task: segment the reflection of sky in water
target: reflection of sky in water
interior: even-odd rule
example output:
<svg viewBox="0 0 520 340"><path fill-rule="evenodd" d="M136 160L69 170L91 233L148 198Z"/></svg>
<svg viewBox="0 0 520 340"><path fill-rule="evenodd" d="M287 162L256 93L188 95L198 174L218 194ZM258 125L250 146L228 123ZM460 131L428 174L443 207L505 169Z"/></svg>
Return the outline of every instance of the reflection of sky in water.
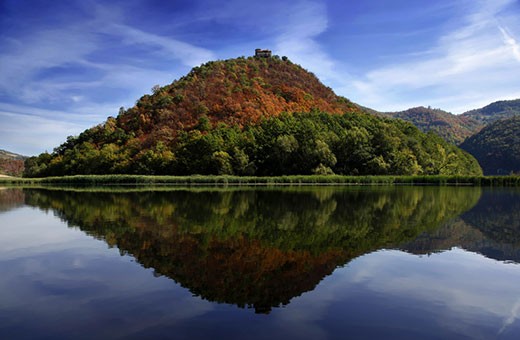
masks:
<svg viewBox="0 0 520 340"><path fill-rule="evenodd" d="M31 209L24 208L12 211L0 217L0 289L2 293L0 301L0 338L11 333L31 337L48 335L60 337L124 336L164 322L175 322L204 313L213 308L211 303L198 299L193 299L190 293L174 284L169 279L153 277L153 269L144 269L134 263L130 256L120 257L118 249L107 249L106 242L94 240L78 230L68 228L56 218Z"/></svg>
<svg viewBox="0 0 520 340"><path fill-rule="evenodd" d="M322 281L315 290L294 298L287 307L274 309L270 315L257 315L251 310L204 301L167 278L153 276L153 269L144 269L128 256L121 256L116 248L109 249L105 242L93 239L77 229L69 228L52 215L28 208L19 208L0 215L0 338L48 336L52 338L132 337L167 335L178 338L209 337L248 338L430 338L519 338L520 326L517 318L520 311L520 269L518 265L499 262L458 249L426 256L417 256L397 251L379 251L357 258Z"/></svg>
<svg viewBox="0 0 520 340"><path fill-rule="evenodd" d="M333 275L323 280L316 290L293 301L288 308L295 313L284 313L279 316L285 322L296 324L314 324L314 332L331 328L333 323L343 323L340 328L363 330L380 337L389 336L401 330L411 333L410 337L429 338L464 337L488 339L493 338L518 338L520 331L518 320L520 295L520 267L516 264L507 264L488 259L480 255L456 249L447 252L425 256L417 256L397 251L381 251L362 256L342 268L336 270ZM382 328L380 333L376 328Z"/></svg>

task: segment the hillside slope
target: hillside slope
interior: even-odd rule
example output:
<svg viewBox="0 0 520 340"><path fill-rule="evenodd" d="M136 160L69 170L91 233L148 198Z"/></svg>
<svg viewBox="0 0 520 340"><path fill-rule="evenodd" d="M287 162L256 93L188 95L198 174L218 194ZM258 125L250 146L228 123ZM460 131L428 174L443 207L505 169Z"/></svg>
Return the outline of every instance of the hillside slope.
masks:
<svg viewBox="0 0 520 340"><path fill-rule="evenodd" d="M0 175L19 176L23 175L24 167L24 161L27 157L14 153L0 149Z"/></svg>
<svg viewBox="0 0 520 340"><path fill-rule="evenodd" d="M520 115L520 98L515 100L497 101L486 106L482 108L469 111L462 114L461 116L470 118L476 120L482 124L486 125L498 120L512 117L516 115Z"/></svg>
<svg viewBox="0 0 520 340"><path fill-rule="evenodd" d="M515 116L509 119L499 120L494 122L484 128L478 133L472 136L462 143L461 147L476 157L483 169L485 175L490 175L516 173L520 173L520 116Z"/></svg>
<svg viewBox="0 0 520 340"><path fill-rule="evenodd" d="M313 74L287 60L251 57L211 62L195 68L186 76L164 87L154 87L153 94L144 96L138 100L135 106L127 110L121 109L117 118L109 117L105 123L87 130L76 137L71 137L51 154L45 153L26 161L26 176L40 176L75 174L136 173L141 174L214 174L271 175L325 173L354 174L479 174L481 170L472 157L433 135L425 135L409 124L396 120L388 120L363 113L360 108L322 84Z"/></svg>
<svg viewBox="0 0 520 340"><path fill-rule="evenodd" d="M447 141L458 145L468 137L479 131L484 125L470 116L455 115L442 110L423 107L416 107L403 111L386 113L395 118L399 118L410 122L419 128L423 132L433 131Z"/></svg>

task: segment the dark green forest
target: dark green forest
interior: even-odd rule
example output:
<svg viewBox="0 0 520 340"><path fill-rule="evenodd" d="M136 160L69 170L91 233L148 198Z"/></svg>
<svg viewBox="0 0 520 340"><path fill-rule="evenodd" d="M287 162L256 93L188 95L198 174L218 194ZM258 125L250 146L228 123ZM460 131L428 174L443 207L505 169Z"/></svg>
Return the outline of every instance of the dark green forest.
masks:
<svg viewBox="0 0 520 340"><path fill-rule="evenodd" d="M465 142L461 144L461 148L469 152L476 157L483 169L485 175L505 175L513 173L520 173L520 116L516 116L503 120L499 120L487 126L478 133L468 138Z"/></svg>

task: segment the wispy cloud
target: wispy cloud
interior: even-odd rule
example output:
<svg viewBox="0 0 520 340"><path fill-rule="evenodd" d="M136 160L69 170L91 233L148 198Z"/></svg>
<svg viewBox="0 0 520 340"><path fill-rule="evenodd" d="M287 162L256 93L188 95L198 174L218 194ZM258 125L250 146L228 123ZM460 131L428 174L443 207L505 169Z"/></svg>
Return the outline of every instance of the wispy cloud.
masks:
<svg viewBox="0 0 520 340"><path fill-rule="evenodd" d="M69 135L77 135L84 129L84 125L63 120L56 118L35 116L28 114L23 114L10 112L0 111L0 119L2 123L0 126L0 144L4 148L24 155L31 156L46 151L52 152L53 148L65 141L65 137Z"/></svg>
<svg viewBox="0 0 520 340"><path fill-rule="evenodd" d="M45 151L51 152L53 148L59 145L65 141L67 136L73 135L77 135L87 128L103 122L109 115L113 115L118 110L110 105L101 105L90 103L86 103L83 109L67 111L42 109L31 106L28 106L0 103L0 144L4 149L11 150L24 155L29 156L35 155Z"/></svg>
<svg viewBox="0 0 520 340"><path fill-rule="evenodd" d="M518 45L515 39L507 33L507 28L498 26L496 17L512 1L499 1L492 4L485 2L476 2L467 16L458 19L464 24L457 29L442 36L434 46L422 57L409 59L397 64L388 65L373 69L362 78L356 81L353 88L357 99L364 104L382 110L394 110L408 108L414 101L426 105L432 105L450 110L457 113L489 103L499 97L503 98L520 96L520 85L516 76L520 70L518 63Z"/></svg>
<svg viewBox="0 0 520 340"><path fill-rule="evenodd" d="M3 39L4 52L0 56L0 65L3 65L0 74L0 92L28 103L35 102L46 98L50 98L57 93L49 92L48 86L40 86L38 78L43 72L55 68L85 62L85 56L95 49L94 43L87 33L71 30L48 30L17 38Z"/></svg>
<svg viewBox="0 0 520 340"><path fill-rule="evenodd" d="M231 0L223 2L200 0L188 4L168 3L165 15L158 7L139 0L123 6L92 0L85 2L73 2L73 9L56 6L62 11L51 21L47 13L29 25L21 25L19 18L15 16L12 29L0 37L0 110L11 113L21 112L22 119L41 109L38 117L52 121L54 111L76 115L86 114L99 117L100 122L110 115L115 115L120 106L132 106L138 98L156 84L164 85L187 73L191 67L213 59L251 54L255 47L269 48L310 70L335 91L361 104L381 110L397 110L419 105L433 105L456 113L488 104L494 100L520 98L520 85L516 76L520 71L520 51L518 33L518 3L512 0L443 2L423 8L416 6L404 14L414 16L409 21L402 16L402 5L388 6L381 3L359 6L312 0L298 0L287 2L269 0L259 3ZM91 126L89 118L82 122L70 121L86 128ZM432 27L421 23L431 17L437 18ZM399 42L400 48L392 49L387 41ZM341 10L360 13L344 15ZM384 29L404 24L395 30ZM418 41L419 37L427 37L427 41ZM161 22L152 21L159 15ZM60 141L71 133L64 133ZM47 145L46 150L57 145Z"/></svg>
<svg viewBox="0 0 520 340"><path fill-rule="evenodd" d="M449 251L428 256L418 256L394 250L373 252L354 259L343 268L336 269L332 277L326 278L312 291L293 299L286 309L288 313L273 316L279 319L280 323L295 329L303 329L313 335L322 331L323 321L332 315L354 315L359 313L373 316L379 327L408 327L400 322L409 319L409 313L421 313L425 319L435 320L436 326L441 328L443 334L453 334L474 339L484 339L492 337L502 328L502 332L506 332L508 327L518 321L519 303L510 297L518 294L518 288L516 283L520 273L516 265L498 262L477 254L455 248ZM346 317L344 321L346 328L357 320ZM386 318L390 305L395 314L392 318ZM355 301L365 301L364 307L355 306Z"/></svg>
<svg viewBox="0 0 520 340"><path fill-rule="evenodd" d="M137 29L131 27L127 25L117 24L111 26L110 33L115 34L123 39L122 43L129 45L138 45L147 46L153 49L159 49L164 56L168 56L168 58L181 60L180 61L184 64L192 67L216 58L214 53L210 51L179 40L165 37L153 34Z"/></svg>
<svg viewBox="0 0 520 340"><path fill-rule="evenodd" d="M520 45L516 39L504 28L500 26L499 27L504 39L504 43L510 47L512 51L513 55L514 55L518 62L520 62Z"/></svg>
<svg viewBox="0 0 520 340"><path fill-rule="evenodd" d="M503 324L501 328L498 333L498 334L502 334L507 328L514 324L515 321L519 318L520 312L520 300L517 300L516 302L511 309L511 312L509 316L507 316L503 322Z"/></svg>
<svg viewBox="0 0 520 340"><path fill-rule="evenodd" d="M277 53L289 56L295 62L300 64L316 73L325 83L337 80L338 74L336 69L337 63L334 59L330 57L326 50L317 40L320 34L324 33L328 28L327 6L322 2L300 1L297 6L291 7L290 12L283 20L280 24L279 34L275 40L276 44L275 49Z"/></svg>
<svg viewBox="0 0 520 340"><path fill-rule="evenodd" d="M87 13L86 19L79 21L71 20L47 26L39 30L24 31L0 38L0 95L2 99L2 134L0 142L1 147L28 154L49 150L63 142L66 136L76 134L93 125L92 115L101 119L93 124L101 123L108 115L116 115L119 106L130 106L144 93L148 92L154 84L167 84L193 66L215 58L213 52L175 38L154 34L127 24L122 11L107 5L82 6ZM22 138L15 134L23 126L27 128L34 127L36 137L26 136ZM71 117L83 115L85 119L75 120ZM88 111L101 109L105 111Z"/></svg>

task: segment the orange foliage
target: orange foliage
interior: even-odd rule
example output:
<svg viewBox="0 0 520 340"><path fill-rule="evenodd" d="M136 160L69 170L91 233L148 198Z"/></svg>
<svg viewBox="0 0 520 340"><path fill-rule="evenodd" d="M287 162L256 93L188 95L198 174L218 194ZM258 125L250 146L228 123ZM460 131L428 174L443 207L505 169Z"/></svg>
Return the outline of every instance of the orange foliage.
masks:
<svg viewBox="0 0 520 340"><path fill-rule="evenodd" d="M332 90L321 83L315 76L298 65L275 58L240 58L223 61L210 62L194 69L186 76L164 87L155 90L153 95L144 95L134 107L118 116L118 122L124 130L151 138L163 134L152 133L156 129L167 126L174 133L179 130L194 128L202 116L207 116L213 125L220 122L241 127L249 123L255 123L263 117L275 116L283 112L308 112L314 110L331 113L360 112L358 108L346 99L336 96ZM169 143L176 136L170 136Z"/></svg>

